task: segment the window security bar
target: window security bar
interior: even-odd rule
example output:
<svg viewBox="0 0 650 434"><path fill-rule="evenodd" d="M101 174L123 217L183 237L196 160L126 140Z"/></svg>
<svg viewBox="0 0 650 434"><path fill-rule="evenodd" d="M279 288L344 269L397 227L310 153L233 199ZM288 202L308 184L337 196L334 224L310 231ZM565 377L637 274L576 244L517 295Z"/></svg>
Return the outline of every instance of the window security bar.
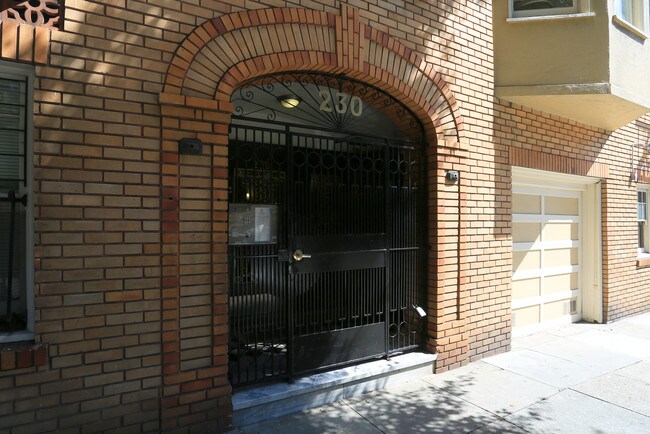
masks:
<svg viewBox="0 0 650 434"><path fill-rule="evenodd" d="M24 206L28 205L27 204L27 194L25 194L21 196L17 196L15 192L12 191L8 193L2 192L0 192L0 202L19 202Z"/></svg>
<svg viewBox="0 0 650 434"><path fill-rule="evenodd" d="M20 203L25 207L27 203L27 194L17 198L15 191L10 191L5 194L0 194L0 201L5 202L10 201L11 205L8 244L7 275L7 290L6 315L9 319L11 315L12 302L13 270L14 238L15 224L16 203Z"/></svg>

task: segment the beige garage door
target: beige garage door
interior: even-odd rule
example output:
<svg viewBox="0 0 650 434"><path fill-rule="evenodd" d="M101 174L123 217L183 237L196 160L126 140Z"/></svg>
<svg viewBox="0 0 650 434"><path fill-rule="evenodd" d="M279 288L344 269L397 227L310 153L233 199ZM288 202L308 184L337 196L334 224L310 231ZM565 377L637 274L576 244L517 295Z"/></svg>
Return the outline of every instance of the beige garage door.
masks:
<svg viewBox="0 0 650 434"><path fill-rule="evenodd" d="M513 289L512 306L513 327L516 334L522 334L543 327L578 321L581 317L581 239L581 197L579 191L520 189L514 188L513 193L513 268L512 285Z"/></svg>

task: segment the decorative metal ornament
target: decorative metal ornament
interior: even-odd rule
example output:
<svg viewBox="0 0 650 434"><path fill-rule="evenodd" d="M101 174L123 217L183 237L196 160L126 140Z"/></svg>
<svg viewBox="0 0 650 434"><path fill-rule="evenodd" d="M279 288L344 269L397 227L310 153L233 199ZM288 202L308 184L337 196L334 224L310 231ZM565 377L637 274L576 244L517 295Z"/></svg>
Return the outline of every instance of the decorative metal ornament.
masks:
<svg viewBox="0 0 650 434"><path fill-rule="evenodd" d="M412 112L402 103L379 88L339 75L325 75L307 72L277 74L251 80L236 90L231 99L234 106L235 117L297 125L316 130L387 138L420 143L423 139L423 131L420 123Z"/></svg>
<svg viewBox="0 0 650 434"><path fill-rule="evenodd" d="M62 8L62 2L55 0L29 0L27 1L18 1L2 2L5 4L10 4L10 7L0 11L0 21L14 20L20 23L49 28L58 29L60 24L60 11Z"/></svg>

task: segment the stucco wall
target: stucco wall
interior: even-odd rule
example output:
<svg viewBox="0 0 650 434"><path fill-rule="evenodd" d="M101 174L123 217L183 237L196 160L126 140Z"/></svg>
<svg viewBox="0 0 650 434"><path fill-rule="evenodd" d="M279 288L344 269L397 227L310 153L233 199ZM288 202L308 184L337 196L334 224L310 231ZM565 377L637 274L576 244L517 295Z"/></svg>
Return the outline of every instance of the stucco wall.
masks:
<svg viewBox="0 0 650 434"><path fill-rule="evenodd" d="M616 13L611 1L610 6L608 13L609 23L610 66L610 78L612 86L612 93L645 107L650 107L650 80L648 80L648 65L650 65L650 45L649 41L630 30L614 22L612 18ZM650 16L645 19L650 20Z"/></svg>
<svg viewBox="0 0 650 434"><path fill-rule="evenodd" d="M508 14L508 0L494 1L494 25L495 49L495 86L502 86L584 84L609 82L610 73L608 52L610 41L607 32L607 1L591 1L591 10L595 15L571 19L524 20L507 22Z"/></svg>

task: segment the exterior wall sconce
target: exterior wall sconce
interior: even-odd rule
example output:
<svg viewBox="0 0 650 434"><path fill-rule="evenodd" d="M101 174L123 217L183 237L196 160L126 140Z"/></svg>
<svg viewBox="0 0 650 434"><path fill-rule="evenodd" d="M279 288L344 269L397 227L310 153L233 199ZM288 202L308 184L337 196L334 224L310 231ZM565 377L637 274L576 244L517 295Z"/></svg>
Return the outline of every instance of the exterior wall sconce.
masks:
<svg viewBox="0 0 650 434"><path fill-rule="evenodd" d="M295 108L296 107L300 104L301 100L297 97L293 95L286 95L278 97L278 100L283 107L289 109Z"/></svg>
<svg viewBox="0 0 650 434"><path fill-rule="evenodd" d="M445 177L446 180L452 183L456 183L459 179L459 172L454 170L450 170L446 172Z"/></svg>
<svg viewBox="0 0 650 434"><path fill-rule="evenodd" d="M198 155L202 154L202 150L203 144L200 139L188 138L182 138L179 142L179 153L181 154Z"/></svg>
<svg viewBox="0 0 650 434"><path fill-rule="evenodd" d="M416 312L420 318L424 318L427 315L424 309L421 307L417 305L413 304L412 307Z"/></svg>
<svg viewBox="0 0 650 434"><path fill-rule="evenodd" d="M638 143L633 145L632 146L632 168L630 178L632 182L638 182L638 175L637 170L641 163L643 156L644 151L650 152L650 143ZM641 154L637 161L637 153L636 148L641 148Z"/></svg>

